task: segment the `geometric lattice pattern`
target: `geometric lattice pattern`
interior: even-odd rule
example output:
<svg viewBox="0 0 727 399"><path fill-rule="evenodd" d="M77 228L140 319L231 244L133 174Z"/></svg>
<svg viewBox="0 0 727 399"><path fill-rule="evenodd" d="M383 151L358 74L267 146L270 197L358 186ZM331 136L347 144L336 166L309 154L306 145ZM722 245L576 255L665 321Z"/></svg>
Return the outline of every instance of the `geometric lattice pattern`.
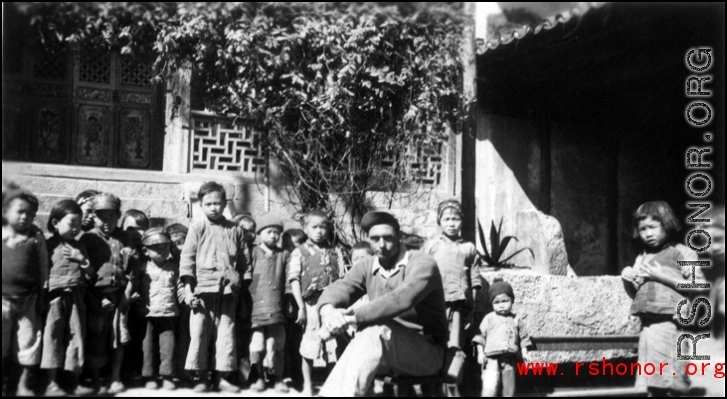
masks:
<svg viewBox="0 0 727 399"><path fill-rule="evenodd" d="M111 63L110 52L106 51L100 52L95 52L84 50L80 53L79 76L79 81L92 83L109 84L111 75Z"/></svg>
<svg viewBox="0 0 727 399"><path fill-rule="evenodd" d="M444 160L442 154L443 146L441 142L434 145L432 150L426 151L420 148L414 148L414 146L409 146L404 156L409 167L410 174L409 178L418 183L428 186L439 186L441 182L444 168ZM383 159L381 163L382 168L386 169L390 169L394 167L399 158L398 156Z"/></svg>
<svg viewBox="0 0 727 399"><path fill-rule="evenodd" d="M152 70L151 63L139 61L129 57L122 57L121 64L121 81L123 86L147 87L151 86Z"/></svg>
<svg viewBox="0 0 727 399"><path fill-rule="evenodd" d="M33 65L33 71L34 77L38 79L59 80L65 80L67 77L67 51L66 46L58 46L51 48L36 52L34 56Z"/></svg>
<svg viewBox="0 0 727 399"><path fill-rule="evenodd" d="M193 138L192 168L196 170L223 171L237 171L245 173L265 173L267 166L267 158L260 145L260 135L249 125L238 122L219 122L211 118L195 117L193 124L194 129Z"/></svg>

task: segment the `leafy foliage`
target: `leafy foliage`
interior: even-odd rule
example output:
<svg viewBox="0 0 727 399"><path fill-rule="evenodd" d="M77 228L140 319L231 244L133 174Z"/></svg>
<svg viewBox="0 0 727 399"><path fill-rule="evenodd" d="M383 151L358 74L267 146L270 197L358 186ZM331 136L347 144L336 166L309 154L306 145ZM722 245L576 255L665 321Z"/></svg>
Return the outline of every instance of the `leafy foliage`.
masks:
<svg viewBox="0 0 727 399"><path fill-rule="evenodd" d="M152 53L156 58L157 81L167 78L179 68L192 66L206 108L252 120L265 133L267 149L277 158L294 194L296 209L301 213L314 209L349 215L353 223L366 211L365 194L373 189L394 192L404 185L420 183L419 172L411 167L412 162L438 152L441 141L446 142L448 129L460 130L465 108L462 92L460 52L464 20L457 8L461 4L435 3L426 6L416 3L37 3L24 6L38 43L46 46L65 42L117 51L123 55L144 57ZM393 168L380 168L383 159L393 162Z"/></svg>
<svg viewBox="0 0 727 399"><path fill-rule="evenodd" d="M508 261L523 251L529 251L534 259L534 252L528 247L520 249L503 259L501 259L507 247L511 241L518 241L517 237L511 236L502 237L502 225L503 219L502 217L498 228L497 229L493 221L491 222L490 237L491 250L488 250L487 243L482 226L478 219L478 230L480 242L485 253L479 255L489 266L496 267L519 267L506 262Z"/></svg>

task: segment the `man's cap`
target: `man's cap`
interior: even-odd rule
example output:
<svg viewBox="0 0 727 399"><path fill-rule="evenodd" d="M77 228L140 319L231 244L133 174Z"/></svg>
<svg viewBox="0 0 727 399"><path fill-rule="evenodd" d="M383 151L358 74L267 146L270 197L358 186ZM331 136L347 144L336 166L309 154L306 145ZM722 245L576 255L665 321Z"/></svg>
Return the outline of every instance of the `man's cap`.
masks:
<svg viewBox="0 0 727 399"><path fill-rule="evenodd" d="M121 206L121 202L119 198L112 194L108 193L102 193L95 196L92 201L92 206L94 211L105 210L120 210Z"/></svg>
<svg viewBox="0 0 727 399"><path fill-rule="evenodd" d="M171 244L172 241L169 235L165 233L163 229L159 228L151 228L145 232L142 238L142 244L146 247L165 244Z"/></svg>
<svg viewBox="0 0 727 399"><path fill-rule="evenodd" d="M514 294L512 286L508 283L499 278L496 278L491 285L489 289L489 299L491 304L497 296L501 294L507 294L514 302Z"/></svg>
<svg viewBox="0 0 727 399"><path fill-rule="evenodd" d="M284 229L282 221L279 218L272 214L269 214L262 217L257 220L258 226L257 231L257 235L267 228L272 227L276 227L282 232Z"/></svg>
<svg viewBox="0 0 727 399"><path fill-rule="evenodd" d="M367 234L371 228L378 225L389 225L393 227L398 231L400 230L400 226L398 220L392 215L388 213L384 212L373 211L365 214L361 220L361 226Z"/></svg>

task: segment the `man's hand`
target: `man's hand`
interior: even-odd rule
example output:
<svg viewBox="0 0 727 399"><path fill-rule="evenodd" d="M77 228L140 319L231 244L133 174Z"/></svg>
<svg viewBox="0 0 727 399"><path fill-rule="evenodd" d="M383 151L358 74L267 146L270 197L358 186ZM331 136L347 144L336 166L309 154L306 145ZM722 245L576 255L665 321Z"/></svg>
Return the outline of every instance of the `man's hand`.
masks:
<svg viewBox="0 0 727 399"><path fill-rule="evenodd" d="M305 306L299 308L298 312L298 316L296 322L299 326L305 326L307 322L307 314Z"/></svg>
<svg viewBox="0 0 727 399"><path fill-rule="evenodd" d="M530 361L530 356L527 348L526 347L522 347L521 352L523 360L523 361L528 362Z"/></svg>
<svg viewBox="0 0 727 399"><path fill-rule="evenodd" d="M186 304L194 311L195 311L200 307L201 303L194 293L187 293L185 300Z"/></svg>
<svg viewBox="0 0 727 399"><path fill-rule="evenodd" d="M345 333L349 325L355 323L355 318L353 315L353 311L348 311L345 309L337 309L330 305L325 305L320 309L321 325L322 329L325 329L330 336L336 336Z"/></svg>

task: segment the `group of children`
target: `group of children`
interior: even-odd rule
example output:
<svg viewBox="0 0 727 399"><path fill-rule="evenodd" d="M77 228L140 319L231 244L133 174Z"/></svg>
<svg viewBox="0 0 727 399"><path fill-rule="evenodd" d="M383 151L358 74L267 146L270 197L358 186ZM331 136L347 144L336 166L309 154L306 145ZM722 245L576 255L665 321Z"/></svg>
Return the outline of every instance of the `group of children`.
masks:
<svg viewBox="0 0 727 399"><path fill-rule="evenodd" d="M284 230L282 222L271 215L254 220L248 213L229 220L223 215L228 201L223 186L213 182L202 184L197 196L205 217L193 221L188 228L177 223L164 229L150 227L146 215L133 209L122 215L120 198L108 193L84 192L75 200L61 200L53 206L48 222L49 239L32 223L40 205L34 195L16 188L3 193L3 383L9 361L23 367L16 394L31 395L27 371L38 364L51 376L47 395L122 393L122 371L139 366L149 388L175 389L177 380L190 381L198 394L213 389L232 394L240 390L233 382L253 382L250 388L259 393L271 384L279 394L289 391L284 378L303 379L303 394L312 395L311 369L335 362L345 342L321 339L316 304L323 290L346 274L347 266L341 251L330 243L331 223L327 214L316 210L304 215L303 230ZM635 266L622 274L634 296L634 314L642 317L645 339L638 356L654 362L662 344L674 348L673 308L678 301L674 282L686 278L675 262L693 257L674 241L678 227L673 213L664 202L641 205L635 216L635 235L645 247ZM461 238L463 212L458 201L444 201L437 210L442 235L426 243L422 250L434 256L441 271L450 329L450 347L462 348L462 333L481 285L476 247ZM485 317L473 342L482 368L484 396L514 394L514 363L526 357L530 343L524 322L511 311L515 297L512 287L504 281L494 281L487 292L494 311ZM364 241L353 246L352 263L372 254L371 247ZM93 387L83 389L78 382L85 369ZM109 384L101 384L101 373L109 374Z"/></svg>

